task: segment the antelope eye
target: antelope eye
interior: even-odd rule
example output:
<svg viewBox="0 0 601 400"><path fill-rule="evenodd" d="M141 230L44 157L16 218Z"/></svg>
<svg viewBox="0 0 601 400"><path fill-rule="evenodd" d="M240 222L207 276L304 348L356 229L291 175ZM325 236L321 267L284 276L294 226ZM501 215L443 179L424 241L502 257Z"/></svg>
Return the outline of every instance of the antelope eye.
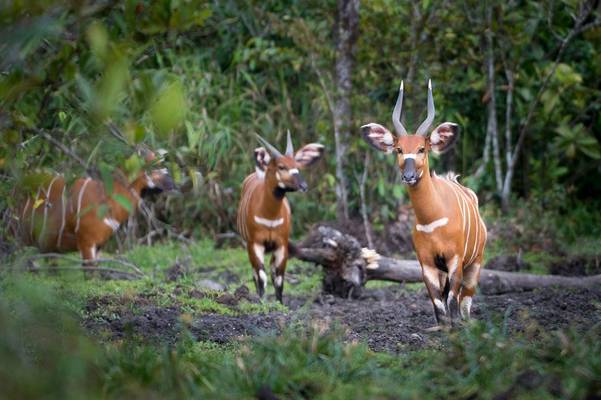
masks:
<svg viewBox="0 0 601 400"><path fill-rule="evenodd" d="M418 152L419 154L423 154L425 152L425 148L424 147L420 147L422 148L419 148Z"/></svg>
<svg viewBox="0 0 601 400"><path fill-rule="evenodd" d="M281 171L287 170L287 168L283 165L278 165L278 169Z"/></svg>
<svg viewBox="0 0 601 400"><path fill-rule="evenodd" d="M401 148L396 148L396 152L399 154L402 154L403 152Z"/></svg>

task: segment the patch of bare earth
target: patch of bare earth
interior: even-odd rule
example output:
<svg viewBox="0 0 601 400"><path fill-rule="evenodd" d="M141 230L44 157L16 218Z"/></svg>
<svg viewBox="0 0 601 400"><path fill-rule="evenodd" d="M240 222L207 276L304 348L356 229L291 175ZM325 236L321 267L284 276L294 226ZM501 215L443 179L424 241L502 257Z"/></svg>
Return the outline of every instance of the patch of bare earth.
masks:
<svg viewBox="0 0 601 400"><path fill-rule="evenodd" d="M290 309L290 313L244 314L233 316L214 314L193 315L189 330L197 340L210 341L223 344L247 335L277 334L286 326L294 325L309 326L316 321L342 327L346 330L348 339L367 343L374 351L402 352L427 347L440 347L443 332L425 332L435 324L431 304L424 289L412 293L398 285L379 289L367 289L360 299L343 299L323 294L316 298L298 297L286 297L286 303ZM535 328L547 331L571 327L577 330L585 330L601 322L601 288L591 289L565 290L554 289L501 295L478 295L475 299L472 314L473 318L506 325L512 332ZM181 311L178 306L162 307L155 306L150 299L138 298L127 304L116 305L113 298L110 302L110 312L97 312L105 305L106 299L100 298L88 303L88 311L92 316L85 321L85 326L94 333L112 339L132 336L153 342L173 343L181 336L183 329L180 320ZM230 295L235 299L230 305L235 308L238 301L248 301L240 296Z"/></svg>

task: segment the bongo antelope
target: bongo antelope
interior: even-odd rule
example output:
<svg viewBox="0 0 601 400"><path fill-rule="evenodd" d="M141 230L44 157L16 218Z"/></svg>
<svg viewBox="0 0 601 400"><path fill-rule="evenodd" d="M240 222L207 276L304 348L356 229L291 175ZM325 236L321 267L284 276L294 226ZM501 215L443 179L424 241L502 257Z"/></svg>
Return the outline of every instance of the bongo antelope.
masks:
<svg viewBox="0 0 601 400"><path fill-rule="evenodd" d="M443 123L430 132L428 131L434 119L435 113L431 82L428 83L427 117L417 129L414 135L409 135L400 121L403 96L403 82L392 116L392 120L397 136L381 125L373 123L362 126L362 135L366 142L376 149L388 153L396 152L398 165L402 174L402 182L408 186L409 197L415 211L416 223L412 234L414 246L422 271L422 275L433 305L436 319L439 324L447 323L449 316L452 322L460 315L469 320L472 301L479 278L487 234L485 225L478 212L478 198L474 192L458 183L456 175L451 174L441 177L430 173L428 156L431 149L437 155L450 149L457 139L459 131L458 125L450 122Z"/></svg>
<svg viewBox="0 0 601 400"><path fill-rule="evenodd" d="M112 193L108 193L103 182L89 177L77 179L69 189L62 175L50 176L45 184L41 185L34 196L28 196L22 207L16 213L18 217L17 230L24 244L37 247L43 252L62 252L79 251L84 261L84 266L89 266L97 256L100 248L129 217L129 211L114 199L120 197L127 200L133 209L137 208L143 190L150 189L154 191L170 190L174 188L173 182L166 168L140 172L135 179L129 180L121 170L116 170L113 174L113 184ZM144 157L148 164L155 159L155 154L146 150Z"/></svg>
<svg viewBox="0 0 601 400"><path fill-rule="evenodd" d="M273 146L258 135L258 140L264 147L255 148L256 171L244 179L237 217L237 226L242 238L246 241L248 256L253 269L253 276L258 296L263 296L267 283L267 278L264 267L264 253L272 253L270 265L271 279L274 286L277 300L282 302L285 269L288 257L288 242L291 225L291 213L286 193L297 191L306 192L308 187L299 170L316 163L323 156L324 148L321 144L314 143L308 144L295 153L289 132L288 131L286 153L282 154Z"/></svg>

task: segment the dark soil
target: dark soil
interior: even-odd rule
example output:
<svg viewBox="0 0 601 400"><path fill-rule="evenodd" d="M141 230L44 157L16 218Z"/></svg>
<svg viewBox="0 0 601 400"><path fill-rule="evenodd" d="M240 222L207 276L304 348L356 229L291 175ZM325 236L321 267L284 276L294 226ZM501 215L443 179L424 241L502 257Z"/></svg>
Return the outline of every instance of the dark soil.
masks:
<svg viewBox="0 0 601 400"><path fill-rule="evenodd" d="M292 324L309 326L314 320L340 326L346 330L348 339L367 343L375 351L401 352L427 347L440 347L444 332L427 332L426 329L435 325L431 303L423 288L414 293L400 286L391 286L380 289L367 289L360 299L348 300L328 295L321 295L316 298L298 297L286 297L286 303L291 311L287 314L277 313L231 316L215 314L206 314L193 316L189 331L199 340L226 343L242 336L280 332L284 327ZM473 318L505 325L511 331L548 331L571 327L577 330L585 330L601 322L601 288L595 289L561 290L557 289L499 295L479 295L475 298L472 313ZM89 317L85 322L86 327L94 333L106 335L110 339L119 339L127 336L140 337L153 342L174 343L182 333L179 307L158 307L148 298L129 299L121 304L114 298L101 298L92 300L88 306ZM228 294L226 304L236 306L240 301L257 300L246 288L239 289L233 294Z"/></svg>
<svg viewBox="0 0 601 400"><path fill-rule="evenodd" d="M601 274L601 256L572 256L553 263L549 266L549 273L557 275L572 276L587 276Z"/></svg>

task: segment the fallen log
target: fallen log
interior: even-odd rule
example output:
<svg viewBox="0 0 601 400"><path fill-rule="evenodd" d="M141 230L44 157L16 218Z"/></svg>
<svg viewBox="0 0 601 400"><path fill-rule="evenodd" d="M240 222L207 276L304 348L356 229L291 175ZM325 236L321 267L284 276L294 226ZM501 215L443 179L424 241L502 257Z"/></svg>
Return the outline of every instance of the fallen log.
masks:
<svg viewBox="0 0 601 400"><path fill-rule="evenodd" d="M369 280L378 280L398 282L422 282L421 268L416 260L399 260L378 255L375 251L362 248L357 239L326 226L317 226L311 232L305 241L292 247L291 255L299 259L324 266L323 291L345 297L359 296L361 289ZM540 275L492 270L484 268L481 272L479 289L482 293L491 294L525 291L554 286L579 288L596 287L601 286L601 275L582 277L571 277L552 275Z"/></svg>

